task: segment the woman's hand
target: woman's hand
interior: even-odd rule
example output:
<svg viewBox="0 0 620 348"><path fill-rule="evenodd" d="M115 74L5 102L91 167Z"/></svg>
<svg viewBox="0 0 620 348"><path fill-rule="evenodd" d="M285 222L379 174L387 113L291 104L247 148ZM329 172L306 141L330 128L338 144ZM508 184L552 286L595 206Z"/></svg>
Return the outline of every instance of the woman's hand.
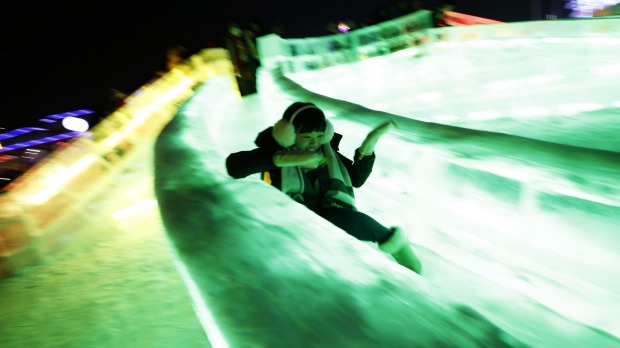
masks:
<svg viewBox="0 0 620 348"><path fill-rule="evenodd" d="M293 151L277 152L273 157L273 161L276 166L281 167L297 166L301 166L308 169L314 169L326 163L324 155L321 151L316 152L300 150L298 151Z"/></svg>
<svg viewBox="0 0 620 348"><path fill-rule="evenodd" d="M326 164L326 160L324 155L323 152L313 152L314 156L312 156L312 159L306 164L302 165L304 168L309 169L315 169Z"/></svg>
<svg viewBox="0 0 620 348"><path fill-rule="evenodd" d="M380 137L392 129L398 127L397 123L393 120L385 122L378 126L369 133L359 149L359 153L363 156L361 157L370 155L374 152L374 148L376 144Z"/></svg>

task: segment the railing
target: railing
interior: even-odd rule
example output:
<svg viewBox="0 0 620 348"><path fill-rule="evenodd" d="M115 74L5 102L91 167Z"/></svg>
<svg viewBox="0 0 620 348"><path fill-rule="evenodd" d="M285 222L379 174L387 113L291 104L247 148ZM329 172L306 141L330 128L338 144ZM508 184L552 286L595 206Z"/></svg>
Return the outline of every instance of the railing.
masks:
<svg viewBox="0 0 620 348"><path fill-rule="evenodd" d="M314 70L336 65L349 63L360 60L387 54L421 44L427 36L426 30L433 27L431 11L422 10L402 17L371 26L345 33L313 38L295 39L284 39L274 34L258 38L261 64L270 69L276 66L285 73Z"/></svg>
<svg viewBox="0 0 620 348"><path fill-rule="evenodd" d="M620 21L612 17L593 20L538 21L530 22L504 23L500 25L469 25L434 28L431 11L421 10L408 15L372 26L355 30L350 32L320 37L297 39L284 39L274 34L258 38L258 46L262 66L268 69L278 68L284 74L320 69L388 54L407 48L419 47L427 43L477 40L486 39L497 39L576 38L610 40L617 39L615 33L620 32Z"/></svg>
<svg viewBox="0 0 620 348"><path fill-rule="evenodd" d="M174 116L179 105L193 95L193 88L214 76L233 70L226 50L220 49L206 49L190 58L161 77L143 86L127 98L126 104L101 121L89 134L75 139L71 145L48 156L7 188L7 193L0 197L0 258L7 258L28 249L34 260L58 252L65 243L74 242L77 227L102 214L91 205L121 186L122 173L134 166L138 160L151 158L153 143L160 131Z"/></svg>

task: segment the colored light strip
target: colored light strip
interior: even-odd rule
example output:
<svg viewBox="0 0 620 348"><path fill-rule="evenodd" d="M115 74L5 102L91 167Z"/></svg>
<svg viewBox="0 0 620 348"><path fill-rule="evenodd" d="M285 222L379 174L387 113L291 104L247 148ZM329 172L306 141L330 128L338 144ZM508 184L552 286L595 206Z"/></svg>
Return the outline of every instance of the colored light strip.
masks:
<svg viewBox="0 0 620 348"><path fill-rule="evenodd" d="M567 9L571 10L569 17L575 18L582 17L590 17L594 16L594 13L608 8L620 3L620 1L616 0L565 0L566 2L564 6Z"/></svg>
<svg viewBox="0 0 620 348"><path fill-rule="evenodd" d="M49 115L44 117L38 120L47 123L55 123L55 120L63 119L67 117L74 116L80 116L94 113L94 110L84 109L77 110L58 114ZM36 127L23 127L21 128L15 129L5 133L0 133L0 140L2 140L18 136L34 131L49 131L49 129Z"/></svg>
<svg viewBox="0 0 620 348"><path fill-rule="evenodd" d="M72 117L85 115L88 114L94 113L94 111L87 109L80 109L82 110L78 110L57 114L49 115L43 118L60 119L61 119L72 116Z"/></svg>
<svg viewBox="0 0 620 348"><path fill-rule="evenodd" d="M9 132L0 134L0 140L2 140L15 137L20 136L27 133L35 131L49 131L49 129L36 127L24 127L22 128L16 129Z"/></svg>
<svg viewBox="0 0 620 348"><path fill-rule="evenodd" d="M3 152L12 151L21 148L33 146L37 145L51 142L64 139L75 137L84 134L81 132L70 132L68 133L60 134L53 136L46 137L38 139L20 143L13 144L5 146L0 149L0 153Z"/></svg>
<svg viewBox="0 0 620 348"><path fill-rule="evenodd" d="M503 23L496 20L480 17L465 14L451 11L446 11L444 14L444 21L448 24L453 26L466 25L491 24L498 24Z"/></svg>

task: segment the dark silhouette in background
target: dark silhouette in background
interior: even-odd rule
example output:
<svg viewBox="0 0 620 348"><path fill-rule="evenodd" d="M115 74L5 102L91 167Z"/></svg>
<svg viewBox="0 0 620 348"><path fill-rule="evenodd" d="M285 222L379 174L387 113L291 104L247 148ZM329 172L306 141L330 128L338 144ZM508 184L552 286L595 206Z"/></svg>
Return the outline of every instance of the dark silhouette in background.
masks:
<svg viewBox="0 0 620 348"><path fill-rule="evenodd" d="M444 18L446 12L455 10L455 7L451 1L444 0L439 2L438 6L433 10L433 14L434 26L437 27L443 27L448 26Z"/></svg>
<svg viewBox="0 0 620 348"><path fill-rule="evenodd" d="M186 46L179 44L173 45L168 48L166 52L166 70L170 70L174 68L183 62L188 56L188 49Z"/></svg>
<svg viewBox="0 0 620 348"><path fill-rule="evenodd" d="M256 93L256 72L260 65L256 42L256 38L262 31L257 22L250 22L243 26L237 22L231 22L228 26L228 34L226 40L226 47L228 50L233 64L240 93L243 96Z"/></svg>

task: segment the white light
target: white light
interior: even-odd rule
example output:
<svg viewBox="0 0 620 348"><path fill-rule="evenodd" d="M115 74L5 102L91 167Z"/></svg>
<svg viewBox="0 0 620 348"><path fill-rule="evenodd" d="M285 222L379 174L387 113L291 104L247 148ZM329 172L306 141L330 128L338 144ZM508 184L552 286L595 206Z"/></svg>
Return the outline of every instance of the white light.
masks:
<svg viewBox="0 0 620 348"><path fill-rule="evenodd" d="M549 37L547 38L541 38L540 40L545 43L568 44L574 44L576 40L572 38L553 37Z"/></svg>
<svg viewBox="0 0 620 348"><path fill-rule="evenodd" d="M603 108L603 106L599 104L593 103L574 103L570 104L558 105L558 112L564 115L575 115L584 112L599 110Z"/></svg>
<svg viewBox="0 0 620 348"><path fill-rule="evenodd" d="M442 94L438 92L430 92L426 93L422 93L417 95L416 98L417 99L425 101L431 101L438 100L443 98L443 94Z"/></svg>
<svg viewBox="0 0 620 348"><path fill-rule="evenodd" d="M134 204L126 208L119 210L112 214L113 218L117 220L121 220L129 218L134 216L142 212L146 211L150 209L158 206L157 201L155 200L147 200L145 201L141 201Z"/></svg>
<svg viewBox="0 0 620 348"><path fill-rule="evenodd" d="M440 122L438 123L445 122L457 121L459 118L459 117L455 115L445 114L440 114L438 115L434 115L429 118L435 122Z"/></svg>
<svg viewBox="0 0 620 348"><path fill-rule="evenodd" d="M518 87L522 84L521 81L517 80L507 80L503 81L499 81L490 83L486 85L486 88L490 90L505 90L514 88Z"/></svg>
<svg viewBox="0 0 620 348"><path fill-rule="evenodd" d="M547 84L557 82L562 80L565 79L565 75L561 75L557 74L559 75L539 75L528 78L527 81L534 84Z"/></svg>
<svg viewBox="0 0 620 348"><path fill-rule="evenodd" d="M617 64L613 64L598 66L592 69L594 73L603 75L607 76L613 74L620 74L620 64L615 63Z"/></svg>
<svg viewBox="0 0 620 348"><path fill-rule="evenodd" d="M504 43L502 42L503 41L490 39L491 40L475 40L467 42L465 42L465 45L473 47L481 48L485 48L492 47L490 48L499 47Z"/></svg>
<svg viewBox="0 0 620 348"><path fill-rule="evenodd" d="M531 107L527 107L515 109L512 109L511 112L513 115L521 117L534 117L547 116L551 114L551 110L545 107L538 106L533 106Z"/></svg>
<svg viewBox="0 0 620 348"><path fill-rule="evenodd" d="M493 111L481 111L477 112L468 113L466 117L470 119L481 120L486 120L498 118L501 116L499 112Z"/></svg>
<svg viewBox="0 0 620 348"><path fill-rule="evenodd" d="M67 117L62 119L62 126L71 131L84 132L89 129L89 125L87 121L86 120L74 117Z"/></svg>
<svg viewBox="0 0 620 348"><path fill-rule="evenodd" d="M52 168L46 178L41 181L45 183L43 189L39 190L35 193L25 196L24 199L28 204L41 204L46 202L54 195L64 188L67 183L82 172L98 159L96 156L91 154L83 157L68 168L57 167L54 174L54 169ZM58 172L62 175L57 175Z"/></svg>
<svg viewBox="0 0 620 348"><path fill-rule="evenodd" d="M536 44L540 42L539 39L529 38L515 38L513 39L506 39L507 43L517 45L531 45Z"/></svg>
<svg viewBox="0 0 620 348"><path fill-rule="evenodd" d="M610 45L614 44L616 45L620 44L620 39L616 38L608 37L585 37L587 38L582 38L582 40L588 43L599 44Z"/></svg>
<svg viewBox="0 0 620 348"><path fill-rule="evenodd" d="M127 136L126 133L117 131L112 134L106 138L106 140L102 142L102 147L105 148L110 148L117 145L119 143Z"/></svg>
<svg viewBox="0 0 620 348"><path fill-rule="evenodd" d="M441 41L439 42L434 42L434 45L440 48L451 48L458 47L459 44L456 42L451 42Z"/></svg>
<svg viewBox="0 0 620 348"><path fill-rule="evenodd" d="M198 285L195 283L185 265L179 260L175 260L175 264L177 269L187 288L192 300L193 308L195 312L211 346L215 348L228 348L229 346L224 336L217 325L217 324L213 315L209 309L206 302L203 297Z"/></svg>
<svg viewBox="0 0 620 348"><path fill-rule="evenodd" d="M388 107L388 105L384 103L378 102L380 103L375 103L369 106L368 108L374 110L383 110Z"/></svg>

